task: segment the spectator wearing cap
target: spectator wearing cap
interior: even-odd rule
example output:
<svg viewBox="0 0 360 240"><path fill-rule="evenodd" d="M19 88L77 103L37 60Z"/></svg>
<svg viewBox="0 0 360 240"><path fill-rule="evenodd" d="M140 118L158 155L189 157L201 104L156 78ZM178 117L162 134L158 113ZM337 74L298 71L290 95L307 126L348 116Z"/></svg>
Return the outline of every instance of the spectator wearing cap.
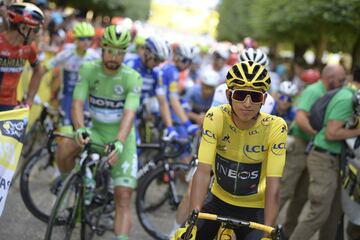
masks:
<svg viewBox="0 0 360 240"><path fill-rule="evenodd" d="M196 85L188 91L186 95L186 99L189 103L191 107L191 111L189 113L189 117L195 124L202 125L203 120L204 116L207 111L211 106L212 101L216 86L218 85L219 79L218 74L214 71L208 71L203 73L200 77L200 84Z"/></svg>
<svg viewBox="0 0 360 240"><path fill-rule="evenodd" d="M212 62L210 65L204 66L201 70L201 72L214 71L218 74L219 78L219 84L224 83L228 71L230 67L226 64L230 53L228 49L224 48L219 48L215 50L214 51L212 55Z"/></svg>

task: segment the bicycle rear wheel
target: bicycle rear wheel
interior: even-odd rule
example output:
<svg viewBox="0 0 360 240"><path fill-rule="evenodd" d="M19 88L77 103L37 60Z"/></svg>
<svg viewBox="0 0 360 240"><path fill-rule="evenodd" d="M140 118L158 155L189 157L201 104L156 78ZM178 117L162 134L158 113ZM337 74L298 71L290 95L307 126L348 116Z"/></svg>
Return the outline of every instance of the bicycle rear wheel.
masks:
<svg viewBox="0 0 360 240"><path fill-rule="evenodd" d="M64 184L64 185L57 198L53 209L51 213L45 236L45 240L77 240L81 239L81 226L82 218L83 192L83 188L82 177L77 173L72 173L67 179Z"/></svg>
<svg viewBox="0 0 360 240"><path fill-rule="evenodd" d="M169 239L169 235L172 228L173 221L168 221L171 219L175 219L176 210L180 202L182 197L186 192L188 188L188 182L182 179L190 169L188 164L178 163L170 163L168 171L164 165L153 170L146 174L137 189L136 202L136 210L139 221L146 232L156 239Z"/></svg>
<svg viewBox="0 0 360 240"><path fill-rule="evenodd" d="M46 148L44 148L36 151L25 164L21 170L20 187L20 192L25 205L30 212L37 218L47 223L56 199L56 195L60 189L61 183L60 173L59 172Z"/></svg>

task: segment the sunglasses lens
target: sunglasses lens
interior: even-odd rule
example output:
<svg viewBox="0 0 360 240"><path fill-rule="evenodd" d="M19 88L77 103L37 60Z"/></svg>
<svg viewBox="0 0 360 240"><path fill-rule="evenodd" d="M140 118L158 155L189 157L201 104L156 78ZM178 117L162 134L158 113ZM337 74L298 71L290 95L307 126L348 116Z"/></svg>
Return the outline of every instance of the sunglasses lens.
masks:
<svg viewBox="0 0 360 240"><path fill-rule="evenodd" d="M122 55L126 53L126 50L122 49L114 48L105 48L105 52L106 50L107 54L116 55Z"/></svg>
<svg viewBox="0 0 360 240"><path fill-rule="evenodd" d="M233 90L232 98L237 101L245 101L246 97L249 95L253 103L259 103L263 101L264 97L263 93L259 92L251 91L235 90L234 92Z"/></svg>
<svg viewBox="0 0 360 240"><path fill-rule="evenodd" d="M79 37L78 39L81 41L91 41L92 39L92 37Z"/></svg>

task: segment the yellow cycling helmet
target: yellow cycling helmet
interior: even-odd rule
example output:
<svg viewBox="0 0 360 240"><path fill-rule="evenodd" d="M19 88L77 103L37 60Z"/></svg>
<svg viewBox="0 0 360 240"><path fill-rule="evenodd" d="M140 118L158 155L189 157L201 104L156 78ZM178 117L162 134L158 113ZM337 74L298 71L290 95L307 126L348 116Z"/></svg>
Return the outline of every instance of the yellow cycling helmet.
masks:
<svg viewBox="0 0 360 240"><path fill-rule="evenodd" d="M242 87L250 87L257 90L262 90L260 91L265 92L269 90L271 82L271 80L268 72L263 65L261 65L252 61L243 61L232 66L228 73L226 77L226 83L228 88L234 88L235 86Z"/></svg>

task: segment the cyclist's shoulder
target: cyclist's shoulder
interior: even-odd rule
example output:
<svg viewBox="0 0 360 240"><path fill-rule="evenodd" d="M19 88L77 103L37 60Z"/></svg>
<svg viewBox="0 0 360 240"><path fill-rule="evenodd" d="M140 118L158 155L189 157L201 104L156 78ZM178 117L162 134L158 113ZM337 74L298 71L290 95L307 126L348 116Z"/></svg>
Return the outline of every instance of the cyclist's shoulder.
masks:
<svg viewBox="0 0 360 240"><path fill-rule="evenodd" d="M85 73L88 74L93 74L94 72L98 72L101 67L101 60L97 59L96 60L88 61L83 62L81 65L81 70L82 68L81 74Z"/></svg>
<svg viewBox="0 0 360 240"><path fill-rule="evenodd" d="M207 112L205 116L205 118L208 118L216 123L220 123L217 121L223 121L221 120L225 117L230 117L231 112L231 108L229 104L221 104L223 105L214 106L210 108Z"/></svg>
<svg viewBox="0 0 360 240"><path fill-rule="evenodd" d="M88 48L86 52L86 54L85 58L92 59L99 59L101 55L100 55L99 51L93 48Z"/></svg>
<svg viewBox="0 0 360 240"><path fill-rule="evenodd" d="M125 55L124 63L127 65L134 65L139 64L140 60L141 60L139 55L133 53L129 53Z"/></svg>
<svg viewBox="0 0 360 240"><path fill-rule="evenodd" d="M125 77L138 78L142 76L135 70L129 66L124 63L123 63L120 69L119 73L126 75L125 76Z"/></svg>
<svg viewBox="0 0 360 240"><path fill-rule="evenodd" d="M269 133L275 131L287 131L287 124L285 120L281 117L266 113L261 113L258 123L260 123L256 125L256 128L260 128L261 127L269 129L271 131L264 131Z"/></svg>

